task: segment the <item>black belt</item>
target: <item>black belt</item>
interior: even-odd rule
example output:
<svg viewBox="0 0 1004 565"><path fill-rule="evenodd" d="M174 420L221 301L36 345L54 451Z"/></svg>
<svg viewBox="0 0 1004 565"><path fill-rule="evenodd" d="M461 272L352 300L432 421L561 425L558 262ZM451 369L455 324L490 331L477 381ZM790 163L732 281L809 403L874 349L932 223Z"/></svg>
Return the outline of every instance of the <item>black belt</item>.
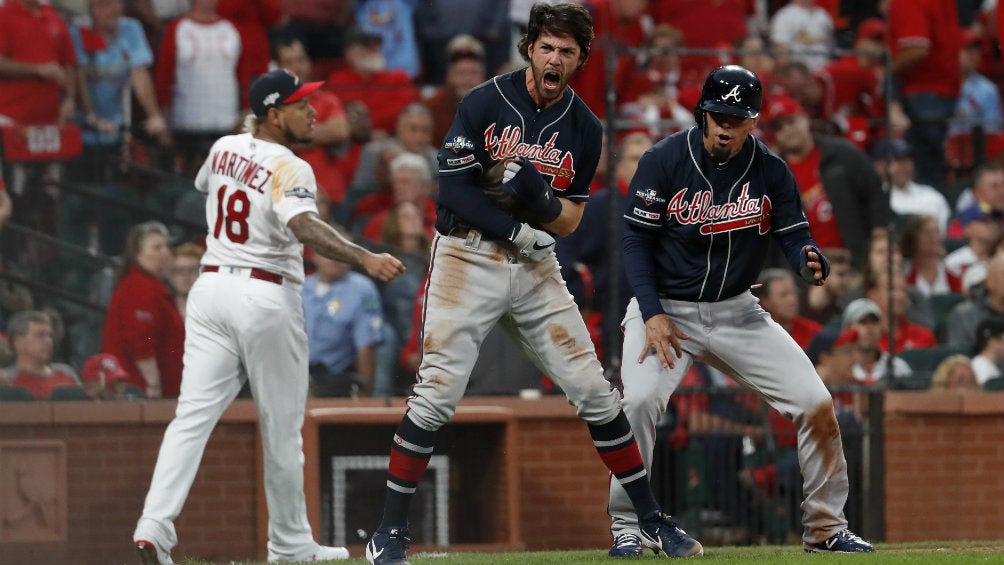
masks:
<svg viewBox="0 0 1004 565"><path fill-rule="evenodd" d="M258 268L250 268L250 278L261 280L282 286L284 279L282 275ZM202 266L202 272L220 272L220 266L210 265Z"/></svg>

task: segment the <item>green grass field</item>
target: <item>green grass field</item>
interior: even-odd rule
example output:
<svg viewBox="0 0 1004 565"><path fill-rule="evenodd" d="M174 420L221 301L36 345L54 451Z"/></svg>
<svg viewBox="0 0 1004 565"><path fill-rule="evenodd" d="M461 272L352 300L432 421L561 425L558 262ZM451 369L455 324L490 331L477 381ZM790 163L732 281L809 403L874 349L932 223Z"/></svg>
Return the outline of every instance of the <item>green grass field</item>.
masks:
<svg viewBox="0 0 1004 565"><path fill-rule="evenodd" d="M797 546L714 547L705 549L705 556L687 561L720 564L827 564L866 564L870 565L915 564L943 564L1004 563L1004 541L981 542L931 542L920 544L878 544L876 554L838 555L806 554ZM506 553L457 553L413 554L408 559L415 565L553 565L603 563L609 565L619 563L656 562L661 560L648 550L644 557L616 560L607 557L604 550ZM343 562L330 562L357 565L367 563L364 559L358 558ZM187 561L181 565L214 565L207 562ZM227 565L266 565L249 563L233 563Z"/></svg>

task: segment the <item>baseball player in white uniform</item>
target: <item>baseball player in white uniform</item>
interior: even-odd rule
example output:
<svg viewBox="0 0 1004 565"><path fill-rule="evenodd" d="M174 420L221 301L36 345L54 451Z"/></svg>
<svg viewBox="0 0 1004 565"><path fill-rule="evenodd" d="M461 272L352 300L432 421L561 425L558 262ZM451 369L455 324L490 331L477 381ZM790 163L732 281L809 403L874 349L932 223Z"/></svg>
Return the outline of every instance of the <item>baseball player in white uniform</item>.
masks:
<svg viewBox="0 0 1004 565"><path fill-rule="evenodd" d="M293 154L288 145L311 140L316 113L305 98L323 83L304 83L289 71L277 70L255 79L248 92L253 114L245 120L246 133L222 137L214 144L196 179L196 188L207 195L207 251L202 259L202 272L189 294L182 386L175 417L166 430L145 504L133 538L144 565L170 565L177 540L174 522L185 502L211 431L246 379L250 384L259 416L264 453L265 492L269 516L268 562L322 561L349 558L346 548L321 546L314 541L307 516L303 486L302 428L308 385L308 351L301 298L303 244L324 256L364 267L368 274L386 282L405 270L401 263L391 255L371 253L345 239L318 217L315 198L317 188L311 167Z"/></svg>

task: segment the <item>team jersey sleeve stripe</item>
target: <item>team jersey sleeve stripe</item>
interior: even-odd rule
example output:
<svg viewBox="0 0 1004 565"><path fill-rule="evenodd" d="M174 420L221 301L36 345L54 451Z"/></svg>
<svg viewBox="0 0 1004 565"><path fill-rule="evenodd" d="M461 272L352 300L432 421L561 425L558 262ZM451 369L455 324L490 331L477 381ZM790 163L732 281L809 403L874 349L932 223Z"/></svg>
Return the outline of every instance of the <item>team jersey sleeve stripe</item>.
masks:
<svg viewBox="0 0 1004 565"><path fill-rule="evenodd" d="M774 230L775 233L783 233L795 229L804 227L808 227L809 225L807 221L803 221L786 227L780 228Z"/></svg>
<svg viewBox="0 0 1004 565"><path fill-rule="evenodd" d="M634 224L644 227L657 228L661 227L661 224L648 222L641 220L629 215L623 215L624 219Z"/></svg>
<svg viewBox="0 0 1004 565"><path fill-rule="evenodd" d="M450 168L446 169L440 168L438 170L439 174L443 175L454 174L466 171L466 170L475 169L480 172L482 168L481 164L473 161L472 163L458 168Z"/></svg>

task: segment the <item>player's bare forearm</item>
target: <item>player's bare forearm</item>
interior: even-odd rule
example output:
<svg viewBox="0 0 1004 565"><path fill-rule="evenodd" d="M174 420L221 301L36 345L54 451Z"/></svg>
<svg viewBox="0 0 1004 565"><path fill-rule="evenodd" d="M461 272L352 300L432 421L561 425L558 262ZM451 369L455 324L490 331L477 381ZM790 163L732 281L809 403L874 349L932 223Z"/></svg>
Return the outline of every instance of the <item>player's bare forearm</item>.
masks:
<svg viewBox="0 0 1004 565"><path fill-rule="evenodd" d="M289 226L299 241L321 255L333 259L356 266L361 266L367 251L343 236L313 212L307 212L294 217L289 221Z"/></svg>
<svg viewBox="0 0 1004 565"><path fill-rule="evenodd" d="M576 230L582 218L585 207L585 202L575 202L562 198L557 199L562 205L562 210L560 215L553 221L543 225L543 228L552 233L563 237L569 235Z"/></svg>
<svg viewBox="0 0 1004 565"><path fill-rule="evenodd" d="M306 212L293 217L288 224L299 241L321 255L356 266L362 266L369 275L385 282L390 281L406 270L401 262L389 254L374 254L347 239L313 212Z"/></svg>
<svg viewBox="0 0 1004 565"><path fill-rule="evenodd" d="M652 353L657 355L663 368L675 368L675 359L682 357L682 348L679 341L691 338L679 329L666 313L654 315L645 321L646 333L646 342L645 347L638 359L638 363L642 363L645 357Z"/></svg>

